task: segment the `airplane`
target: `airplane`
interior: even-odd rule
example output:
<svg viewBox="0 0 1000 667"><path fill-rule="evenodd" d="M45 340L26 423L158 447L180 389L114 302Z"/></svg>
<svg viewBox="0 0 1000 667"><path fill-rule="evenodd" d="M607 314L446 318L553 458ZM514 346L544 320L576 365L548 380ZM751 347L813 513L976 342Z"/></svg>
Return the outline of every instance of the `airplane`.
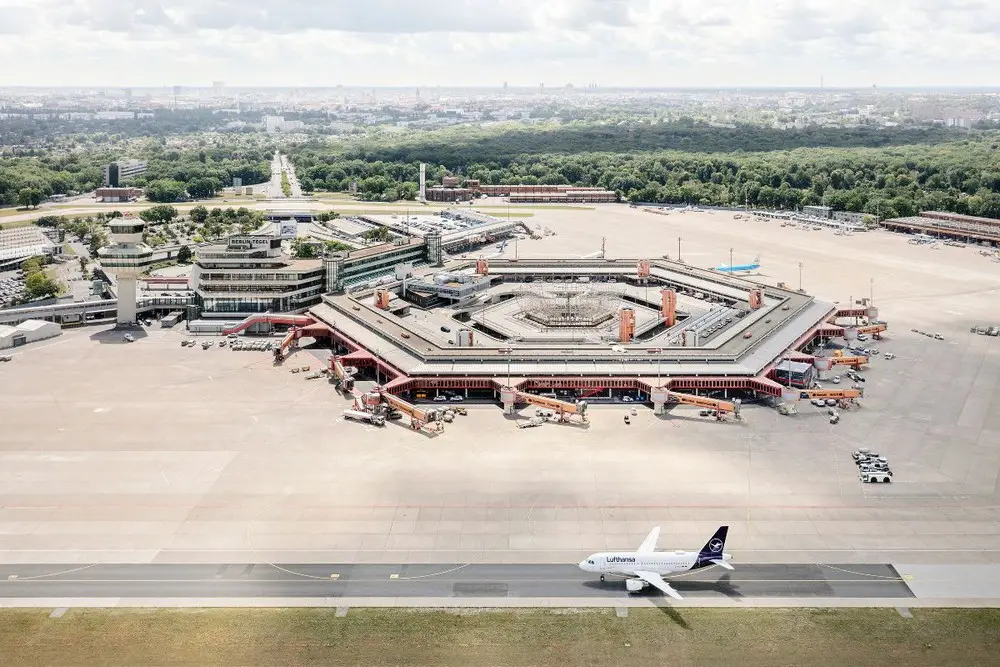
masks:
<svg viewBox="0 0 1000 667"><path fill-rule="evenodd" d="M760 256L758 255L754 258L754 262L750 264L733 266L731 267L723 264L716 268L717 271L726 273L747 272L758 270L761 266L760 261Z"/></svg>
<svg viewBox="0 0 1000 667"><path fill-rule="evenodd" d="M602 582L607 575L624 577L627 591L638 592L650 584L674 599L682 599L679 593L663 580L662 575L678 572L685 572L716 565L728 570L735 569L728 563L733 556L724 552L725 542L728 532L728 526L721 526L699 552L683 551L655 551L659 536L660 526L653 528L636 552L602 552L593 554L577 565L584 571L598 573Z"/></svg>

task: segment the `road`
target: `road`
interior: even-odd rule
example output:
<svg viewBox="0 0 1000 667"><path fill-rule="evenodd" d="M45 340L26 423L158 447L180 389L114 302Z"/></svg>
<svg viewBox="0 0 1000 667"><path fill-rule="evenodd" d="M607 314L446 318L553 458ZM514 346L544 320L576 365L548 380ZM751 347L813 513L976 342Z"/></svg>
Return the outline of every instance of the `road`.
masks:
<svg viewBox="0 0 1000 667"><path fill-rule="evenodd" d="M176 564L119 564L83 566L61 565L0 565L0 599L37 598L452 598L588 598L612 600L637 597L626 592L621 579L601 580L570 565L478 565L432 564L425 565L283 564L180 565ZM744 565L731 572L712 568L666 577L673 587L685 598L800 598L914 598L913 592L891 565ZM638 597L661 598L660 591L645 590Z"/></svg>
<svg viewBox="0 0 1000 667"><path fill-rule="evenodd" d="M258 192L263 193L266 197L274 199L286 199L281 186L283 172L288 175L291 192L289 199L302 198L301 187L295 174L294 167L287 156L276 152L271 162L271 178L268 183L255 186Z"/></svg>

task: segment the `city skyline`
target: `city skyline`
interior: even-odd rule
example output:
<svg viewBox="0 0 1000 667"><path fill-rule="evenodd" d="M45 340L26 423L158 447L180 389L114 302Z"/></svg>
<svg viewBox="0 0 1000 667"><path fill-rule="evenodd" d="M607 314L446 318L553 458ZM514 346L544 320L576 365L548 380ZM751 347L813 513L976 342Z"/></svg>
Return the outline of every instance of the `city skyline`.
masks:
<svg viewBox="0 0 1000 667"><path fill-rule="evenodd" d="M820 87L834 88L895 87L990 87L997 82L988 54L1000 47L1000 21L985 2L948 0L887 1L875 6L856 0L833 3L814 0L783 0L767 3L720 0L708 8L689 0L515 0L501 5L473 0L445 0L420 7L379 0L364 3L256 0L239 4L226 0L180 0L167 7L150 0L0 0L6 20L0 30L0 58L31 63L31 67L7 69L0 77L0 86L84 87L197 86L220 80L233 87L365 87L501 86L505 81L515 88L601 85L606 88L787 88Z"/></svg>

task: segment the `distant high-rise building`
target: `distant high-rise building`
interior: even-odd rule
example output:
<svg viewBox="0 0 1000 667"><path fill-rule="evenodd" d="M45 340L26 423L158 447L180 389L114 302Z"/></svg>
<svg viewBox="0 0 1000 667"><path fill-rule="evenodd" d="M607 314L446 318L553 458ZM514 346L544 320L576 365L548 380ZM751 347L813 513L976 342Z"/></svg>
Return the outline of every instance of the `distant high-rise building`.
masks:
<svg viewBox="0 0 1000 667"><path fill-rule="evenodd" d="M124 88L123 92L126 100L131 100L132 98L133 92L131 88Z"/></svg>
<svg viewBox="0 0 1000 667"><path fill-rule="evenodd" d="M224 85L224 81L213 81L212 85L215 95L220 95L223 91Z"/></svg>
<svg viewBox="0 0 1000 667"><path fill-rule="evenodd" d="M146 172L147 166L147 162L134 159L120 160L104 166L104 185L108 187L119 187L123 183Z"/></svg>

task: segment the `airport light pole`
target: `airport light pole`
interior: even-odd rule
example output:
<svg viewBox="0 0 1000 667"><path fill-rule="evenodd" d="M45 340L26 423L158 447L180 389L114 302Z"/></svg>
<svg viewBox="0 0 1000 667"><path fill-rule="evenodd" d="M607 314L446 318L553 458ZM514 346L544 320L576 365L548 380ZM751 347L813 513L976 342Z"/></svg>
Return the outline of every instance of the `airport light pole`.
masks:
<svg viewBox="0 0 1000 667"><path fill-rule="evenodd" d="M803 263L799 261L798 265L799 273L799 290L801 293L802 289L802 277Z"/></svg>
<svg viewBox="0 0 1000 667"><path fill-rule="evenodd" d="M682 238L678 236L677 243L678 241L678 246L677 261L681 263L681 244Z"/></svg>
<svg viewBox="0 0 1000 667"><path fill-rule="evenodd" d="M730 271L732 271L734 266L733 261L733 248L729 248L730 256L730 266L729 264Z"/></svg>
<svg viewBox="0 0 1000 667"><path fill-rule="evenodd" d="M657 388L662 387L661 374L661 365L662 357L660 356L663 351L663 348L651 348L648 352L657 354Z"/></svg>
<svg viewBox="0 0 1000 667"><path fill-rule="evenodd" d="M497 352L507 355L507 388L510 389L510 355L514 352L514 348L510 347L501 347Z"/></svg>

